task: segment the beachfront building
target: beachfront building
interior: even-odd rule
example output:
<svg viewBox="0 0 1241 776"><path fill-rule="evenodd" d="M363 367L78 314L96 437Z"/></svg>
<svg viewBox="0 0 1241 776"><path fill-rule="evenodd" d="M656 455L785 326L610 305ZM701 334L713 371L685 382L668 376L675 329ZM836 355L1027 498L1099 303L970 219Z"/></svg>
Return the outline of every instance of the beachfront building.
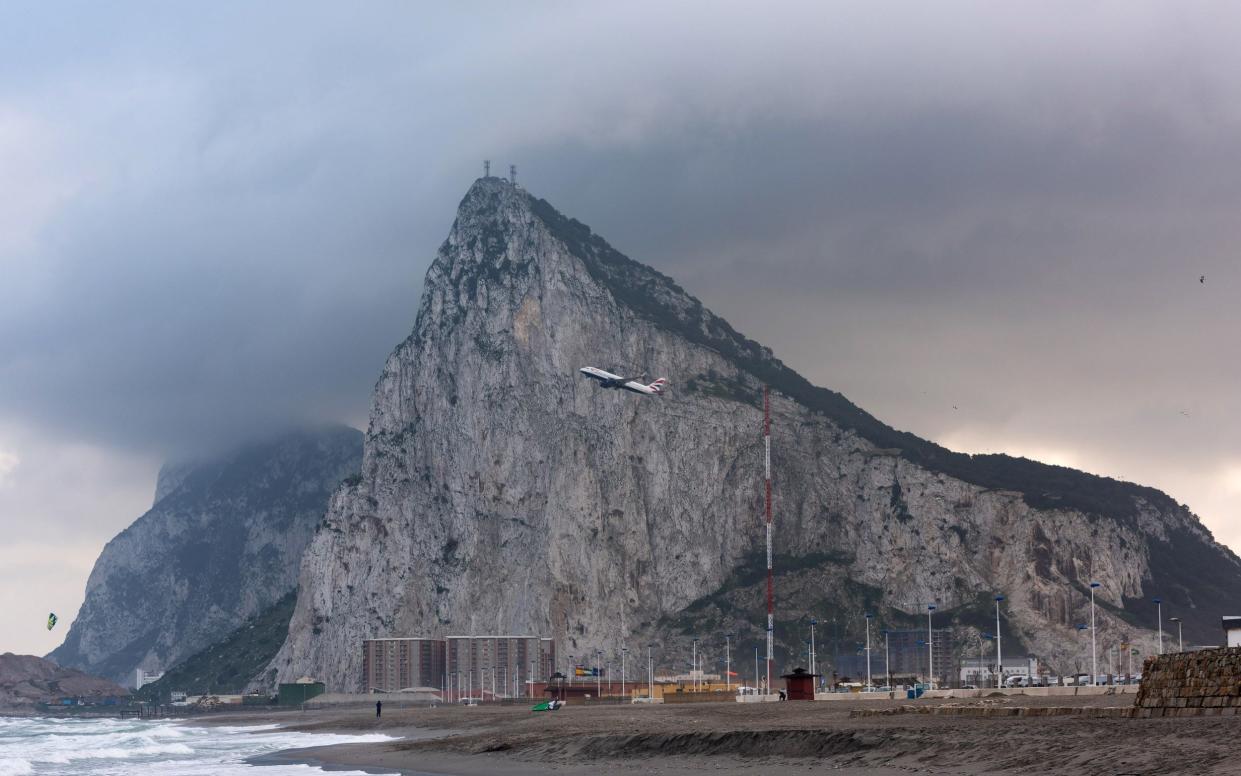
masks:
<svg viewBox="0 0 1241 776"><path fill-rule="evenodd" d="M996 686L995 671L995 659L993 654L980 657L965 658L962 662L959 674L961 684L971 684L981 688ZM1026 680L1031 680L1039 675L1037 658L1031 657L1013 657L1003 659L1003 678L1002 685L1006 685L1011 678L1020 677Z"/></svg>
<svg viewBox="0 0 1241 776"><path fill-rule="evenodd" d="M365 692L392 692L421 687L441 687L445 673L445 641L441 639L415 638L380 638L363 640L363 666L364 686Z"/></svg>
<svg viewBox="0 0 1241 776"><path fill-rule="evenodd" d="M450 636L443 640L445 645L445 660L444 685L463 697L489 698L493 696L524 696L528 694L524 685L533 682L545 682L555 671L556 653L553 639L534 636L495 635L491 636Z"/></svg>
<svg viewBox="0 0 1241 776"><path fill-rule="evenodd" d="M1241 616L1225 616L1221 618L1222 620L1222 625L1225 635L1225 643L1227 647L1236 647L1241 646Z"/></svg>
<svg viewBox="0 0 1241 776"><path fill-rule="evenodd" d="M926 642L928 634L927 628L888 631L888 650L890 654L893 674L914 675L924 682L927 678L929 657ZM956 677L960 662L955 654L955 645L952 628L933 629L933 667L936 686L946 686L949 677ZM881 665L885 650L882 635L876 643L872 640L872 676L876 684L881 684L886 677L875 667ZM855 669L850 675L854 681L865 680L864 656L854 656L848 667Z"/></svg>
<svg viewBox="0 0 1241 776"><path fill-rule="evenodd" d="M135 682L134 689L139 690L146 685L157 681L163 677L164 672L148 672L138 667L135 672Z"/></svg>

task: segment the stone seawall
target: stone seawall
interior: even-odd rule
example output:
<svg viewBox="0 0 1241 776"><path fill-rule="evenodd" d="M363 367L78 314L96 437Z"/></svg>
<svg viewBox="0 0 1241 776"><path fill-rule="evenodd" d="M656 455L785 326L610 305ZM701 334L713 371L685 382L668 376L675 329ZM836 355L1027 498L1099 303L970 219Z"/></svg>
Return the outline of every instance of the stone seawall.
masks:
<svg viewBox="0 0 1241 776"><path fill-rule="evenodd" d="M1141 685L1135 704L1135 716L1142 717L1237 715L1241 710L1241 646L1162 655L1148 658L1144 665Z"/></svg>

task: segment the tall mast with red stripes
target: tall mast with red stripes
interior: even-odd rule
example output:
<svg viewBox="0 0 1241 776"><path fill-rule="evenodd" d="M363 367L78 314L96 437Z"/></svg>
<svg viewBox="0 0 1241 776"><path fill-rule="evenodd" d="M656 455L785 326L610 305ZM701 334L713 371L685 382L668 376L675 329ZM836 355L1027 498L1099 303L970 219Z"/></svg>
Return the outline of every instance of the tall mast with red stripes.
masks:
<svg viewBox="0 0 1241 776"><path fill-rule="evenodd" d="M767 692L771 693L774 629L774 588L772 564L772 497L771 474L770 413L768 389L765 385L763 392L764 410L763 432L765 451L765 509L767 584L767 621L766 644Z"/></svg>

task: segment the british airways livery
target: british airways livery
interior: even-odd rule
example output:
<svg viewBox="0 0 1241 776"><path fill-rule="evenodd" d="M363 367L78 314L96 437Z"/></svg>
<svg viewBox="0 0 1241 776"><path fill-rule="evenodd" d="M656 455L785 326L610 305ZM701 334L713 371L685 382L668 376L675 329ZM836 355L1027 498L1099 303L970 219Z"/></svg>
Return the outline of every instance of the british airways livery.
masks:
<svg viewBox="0 0 1241 776"><path fill-rule="evenodd" d="M593 367L582 367L579 372L587 377L598 381L603 388L622 389L645 395L660 395L665 389L668 381L664 378L660 378L649 384L645 384L640 381L645 379L645 375L638 379L634 379L621 376Z"/></svg>

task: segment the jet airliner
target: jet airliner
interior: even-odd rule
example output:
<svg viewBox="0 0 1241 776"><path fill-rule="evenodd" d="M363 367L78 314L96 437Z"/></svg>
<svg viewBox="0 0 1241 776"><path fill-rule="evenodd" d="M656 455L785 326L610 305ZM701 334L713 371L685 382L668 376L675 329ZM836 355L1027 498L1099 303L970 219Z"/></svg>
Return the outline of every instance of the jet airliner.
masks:
<svg viewBox="0 0 1241 776"><path fill-rule="evenodd" d="M603 388L622 389L645 395L660 395L665 389L668 381L664 378L660 378L649 384L644 384L645 375L637 379L620 376L594 367L584 367L579 370L584 376L598 381Z"/></svg>

